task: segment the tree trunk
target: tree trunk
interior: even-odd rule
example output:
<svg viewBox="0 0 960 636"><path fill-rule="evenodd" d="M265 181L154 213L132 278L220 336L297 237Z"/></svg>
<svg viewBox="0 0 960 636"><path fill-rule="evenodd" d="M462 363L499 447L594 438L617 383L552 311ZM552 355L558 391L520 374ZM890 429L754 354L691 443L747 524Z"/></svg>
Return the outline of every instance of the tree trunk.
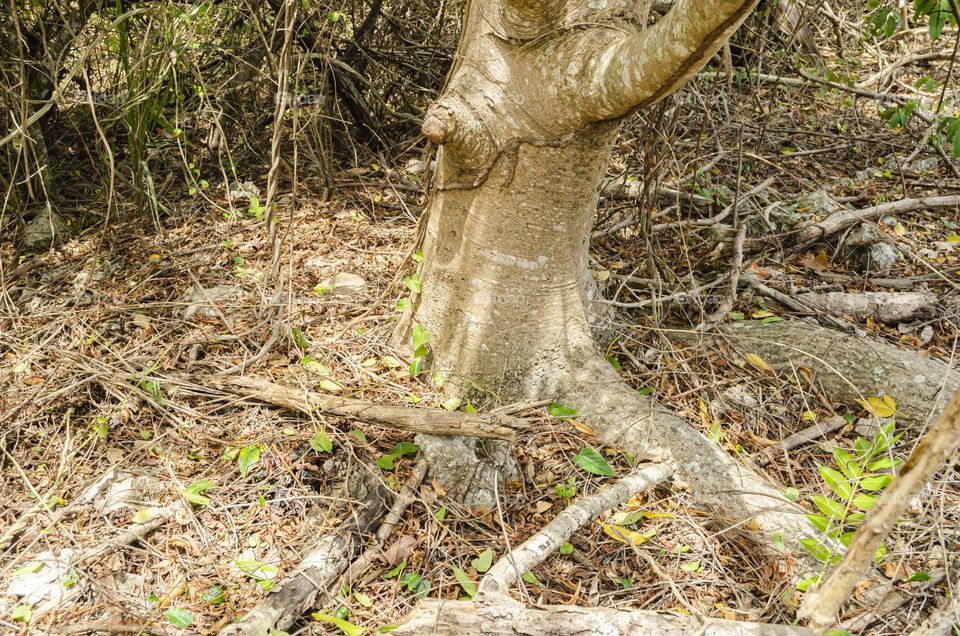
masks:
<svg viewBox="0 0 960 636"><path fill-rule="evenodd" d="M753 0L682 0L654 26L644 29L649 2L567 2L563 0L501 0L468 3L459 53L446 88L424 118L423 133L441 148L431 190L421 272L422 294L414 304L414 321L430 332L430 366L434 373L446 373L447 388L467 397L484 397L499 402L556 398L574 407L594 425L604 443L675 465L677 479L689 483L701 503L722 509L724 518L755 519L768 538L778 531L797 538L805 528L801 511L768 484L676 416L625 386L596 350L590 328L601 320L592 303L596 292L588 270L588 243L601 183L621 117L668 94L699 69L754 6ZM470 482L474 495L488 485L467 464L463 444L431 441L424 450L435 465L456 468L440 480ZM449 447L448 458L439 457L438 446Z"/></svg>
<svg viewBox="0 0 960 636"><path fill-rule="evenodd" d="M645 29L650 0L607 0L585 3L568 0L501 0L467 3L460 47L444 92L424 117L423 134L441 147L429 204L422 273L422 292L414 319L431 332L432 368L449 371L460 389L508 400L553 396L560 388L564 371L578 365L591 339L588 326L596 321L591 302L596 292L587 267L589 238L601 182L622 117L669 94L696 72L751 10L756 0L682 0L654 26Z"/></svg>

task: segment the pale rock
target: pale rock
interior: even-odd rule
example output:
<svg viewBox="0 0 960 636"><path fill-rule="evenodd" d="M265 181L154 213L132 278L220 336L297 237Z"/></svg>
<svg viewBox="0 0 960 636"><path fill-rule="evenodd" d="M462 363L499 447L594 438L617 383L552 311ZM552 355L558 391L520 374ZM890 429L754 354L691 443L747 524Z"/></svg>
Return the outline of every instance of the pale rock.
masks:
<svg viewBox="0 0 960 636"><path fill-rule="evenodd" d="M347 295L363 293L367 286L366 280L357 275L352 273L342 272L321 282L318 286L324 290L328 294L340 294Z"/></svg>

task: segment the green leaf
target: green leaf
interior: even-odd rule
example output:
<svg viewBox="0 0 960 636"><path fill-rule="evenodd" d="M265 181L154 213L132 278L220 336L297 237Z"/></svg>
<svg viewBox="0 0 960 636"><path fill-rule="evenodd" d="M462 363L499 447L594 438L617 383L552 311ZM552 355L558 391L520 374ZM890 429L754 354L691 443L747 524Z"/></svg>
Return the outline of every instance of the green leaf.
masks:
<svg viewBox="0 0 960 636"><path fill-rule="evenodd" d="M800 541L801 545L816 559L824 563L828 563L835 559L835 556L832 556L829 550L816 539L810 538L801 538Z"/></svg>
<svg viewBox="0 0 960 636"><path fill-rule="evenodd" d="M456 567L451 567L452 570L457 581L468 597L473 598L477 592L476 584L472 581L467 573L461 569Z"/></svg>
<svg viewBox="0 0 960 636"><path fill-rule="evenodd" d="M830 525L830 519L820 515L816 515L810 514L805 516L811 523L816 528L822 533L826 533L827 529Z"/></svg>
<svg viewBox="0 0 960 636"><path fill-rule="evenodd" d="M341 618L321 610L311 614L311 617L320 622L326 622L331 624L338 628L346 636L361 636L364 632L364 628L353 624Z"/></svg>
<svg viewBox="0 0 960 636"><path fill-rule="evenodd" d="M396 456L389 454L385 454L377 459L375 462L377 466L383 470L388 471L393 470L395 466L394 463Z"/></svg>
<svg viewBox="0 0 960 636"><path fill-rule="evenodd" d="M395 577L399 575L406 566L407 564L406 560L404 560L391 570L382 576L384 579L388 580Z"/></svg>
<svg viewBox="0 0 960 636"><path fill-rule="evenodd" d="M841 521L846 517L846 511L844 506L834 500L821 496L815 496L810 499L818 509L826 516Z"/></svg>
<svg viewBox="0 0 960 636"><path fill-rule="evenodd" d="M442 506L441 508L434 513L434 518L435 517L437 521L444 521L448 511L446 506Z"/></svg>
<svg viewBox="0 0 960 636"><path fill-rule="evenodd" d="M11 613L11 619L15 622L31 623L32 617L32 605L28 603L24 603L14 608Z"/></svg>
<svg viewBox="0 0 960 636"><path fill-rule="evenodd" d="M861 480L860 485L863 489L871 491L882 491L893 479L892 475L879 475L875 476L866 477Z"/></svg>
<svg viewBox="0 0 960 636"><path fill-rule="evenodd" d="M445 400L442 404L443 408L448 411L456 411L460 407L462 402L460 398L456 397L452 397Z"/></svg>
<svg viewBox="0 0 960 636"><path fill-rule="evenodd" d="M589 447L583 447L577 455L573 459L574 463L587 472L599 476L612 477L616 474L605 459L595 450Z"/></svg>
<svg viewBox="0 0 960 636"><path fill-rule="evenodd" d="M431 340L431 333L419 324L414 324L412 331L412 343L415 354L418 357L422 356L422 353L416 353L419 351Z"/></svg>
<svg viewBox="0 0 960 636"><path fill-rule="evenodd" d="M415 273L410 276L404 278L404 283L407 288L412 292L417 294L421 293L421 282L419 273Z"/></svg>
<svg viewBox="0 0 960 636"><path fill-rule="evenodd" d="M818 471L833 491L843 500L848 500L852 494L852 489L850 485L842 474L835 470L826 466L818 465Z"/></svg>
<svg viewBox="0 0 960 636"><path fill-rule="evenodd" d="M915 573L909 577L904 580L907 582L923 582L931 580L931 576L925 572L920 571Z"/></svg>
<svg viewBox="0 0 960 636"><path fill-rule="evenodd" d="M774 532L772 536L772 542L771 544L774 550L781 553L787 553L787 547L785 543L783 533L781 532Z"/></svg>
<svg viewBox="0 0 960 636"><path fill-rule="evenodd" d="M410 309L411 305L411 300L408 296L400 299L396 302L395 309L402 312Z"/></svg>
<svg viewBox="0 0 960 636"><path fill-rule="evenodd" d="M373 603L369 596L360 592L354 592L353 596L358 603L364 608L368 608L372 607Z"/></svg>
<svg viewBox="0 0 960 636"><path fill-rule="evenodd" d="M877 497L873 495L864 494L860 494L853 498L853 504L860 510L866 511L871 509L876 505Z"/></svg>
<svg viewBox="0 0 960 636"><path fill-rule="evenodd" d="M241 476L246 477L251 468L256 465L259 460L262 449L259 443L241 448L238 456L237 461Z"/></svg>
<svg viewBox="0 0 960 636"><path fill-rule="evenodd" d="M479 573L484 573L488 571L492 565L493 553L492 549L487 548L471 561L471 566Z"/></svg>
<svg viewBox="0 0 960 636"><path fill-rule="evenodd" d="M312 449L316 452L332 452L333 448L333 444L323 429L319 429L311 439L309 443Z"/></svg>
<svg viewBox="0 0 960 636"><path fill-rule="evenodd" d="M574 552L574 546L569 542L565 542L559 546L559 552L563 555L568 555Z"/></svg>
<svg viewBox="0 0 960 636"><path fill-rule="evenodd" d="M200 480L190 485L182 491L182 495L190 502L197 505L205 506L211 503L211 499L201 494L201 493L214 487L213 483L207 480Z"/></svg>
<svg viewBox="0 0 960 636"><path fill-rule="evenodd" d="M786 487L781 493L788 499L795 502L799 500L800 496L799 490L793 487Z"/></svg>
<svg viewBox="0 0 960 636"><path fill-rule="evenodd" d="M807 590L813 585L819 584L820 580L820 576L812 576L805 579L796 585L796 589L802 592Z"/></svg>
<svg viewBox="0 0 960 636"><path fill-rule="evenodd" d="M305 350L309 349L310 345L309 341L305 337L302 332L301 328L292 328L292 335L296 343L301 349Z"/></svg>
<svg viewBox="0 0 960 636"><path fill-rule="evenodd" d="M192 613L185 609L181 608L170 608L164 612L164 616L173 626L180 628L186 628L191 626L193 622Z"/></svg>
<svg viewBox="0 0 960 636"><path fill-rule="evenodd" d="M577 412L576 410L562 405L558 403L551 403L548 407L548 414L553 417L560 418L568 418L576 416Z"/></svg>
<svg viewBox="0 0 960 636"><path fill-rule="evenodd" d="M541 585L540 581L533 572L528 571L521 576L522 580L527 583L533 585Z"/></svg>

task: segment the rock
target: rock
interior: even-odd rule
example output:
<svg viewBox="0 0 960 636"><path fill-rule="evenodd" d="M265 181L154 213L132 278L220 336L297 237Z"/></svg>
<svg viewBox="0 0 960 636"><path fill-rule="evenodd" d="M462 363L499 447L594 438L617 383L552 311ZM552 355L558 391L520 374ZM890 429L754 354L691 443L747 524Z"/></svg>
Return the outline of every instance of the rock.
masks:
<svg viewBox="0 0 960 636"><path fill-rule="evenodd" d="M69 234L69 228L63 218L48 206L29 222L26 226L20 240L21 246L27 250L35 250L48 248L55 243L60 241Z"/></svg>
<svg viewBox="0 0 960 636"><path fill-rule="evenodd" d="M863 223L848 234L844 243L844 247L848 255L862 272L884 273L889 272L896 263L899 257L899 252L895 247L886 241L886 236L873 224Z"/></svg>
<svg viewBox="0 0 960 636"><path fill-rule="evenodd" d="M933 317L937 311L937 296L930 292L864 292L858 293L836 292L817 293L810 292L797 295L797 299L818 310L837 316L852 316L860 320L872 318L888 324L906 322Z"/></svg>
<svg viewBox="0 0 960 636"><path fill-rule="evenodd" d="M341 272L332 277L321 282L318 287L322 289L328 294L341 294L346 295L362 293L366 289L367 285L366 281L356 274Z"/></svg>
<svg viewBox="0 0 960 636"><path fill-rule="evenodd" d="M241 293L239 288L224 286L218 286L207 289L194 287L189 287L179 301L187 304L183 317L188 320L192 318L197 314L210 318L217 318L223 313L214 303L236 297Z"/></svg>
<svg viewBox="0 0 960 636"><path fill-rule="evenodd" d="M4 593L20 598L18 602L32 604L34 613L42 613L60 605L70 590L69 585L65 585L71 578L72 563L75 553L70 549L63 549L56 557L52 551L43 552L33 559L24 567L16 571Z"/></svg>
<svg viewBox="0 0 960 636"><path fill-rule="evenodd" d="M228 192L228 196L231 201L238 200L248 200L255 196L259 199L261 192L260 188L250 181L246 181L244 182L235 182L231 184Z"/></svg>

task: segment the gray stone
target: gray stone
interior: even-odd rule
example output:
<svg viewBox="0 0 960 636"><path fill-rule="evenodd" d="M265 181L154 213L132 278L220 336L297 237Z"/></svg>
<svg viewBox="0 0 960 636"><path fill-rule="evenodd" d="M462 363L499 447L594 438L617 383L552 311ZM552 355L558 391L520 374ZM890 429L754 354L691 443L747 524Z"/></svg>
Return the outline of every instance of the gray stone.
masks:
<svg viewBox="0 0 960 636"><path fill-rule="evenodd" d="M896 263L899 257L899 252L894 246L887 242L887 236L873 224L863 223L848 234L844 242L844 249L861 272L885 273L890 271Z"/></svg>
<svg viewBox="0 0 960 636"><path fill-rule="evenodd" d="M48 206L26 225L20 240L22 247L28 250L45 249L69 236L69 228L61 216Z"/></svg>

